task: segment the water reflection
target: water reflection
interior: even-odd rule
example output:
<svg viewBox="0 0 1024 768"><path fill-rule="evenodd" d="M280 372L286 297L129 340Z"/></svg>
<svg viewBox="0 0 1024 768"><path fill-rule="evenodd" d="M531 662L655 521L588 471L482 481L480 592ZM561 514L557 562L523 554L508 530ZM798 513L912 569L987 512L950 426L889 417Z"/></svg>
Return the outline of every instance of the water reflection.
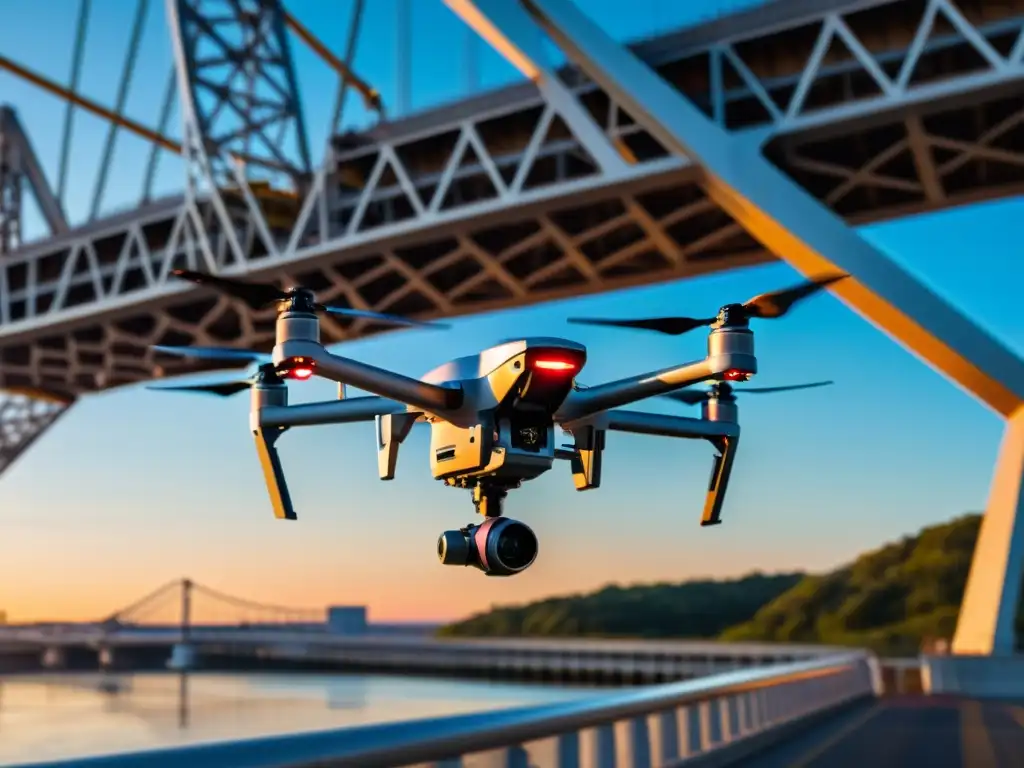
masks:
<svg viewBox="0 0 1024 768"><path fill-rule="evenodd" d="M96 676L77 680L64 680L56 679L51 682L55 685L82 685L88 690L94 688L101 698L104 712L115 714L134 714L139 717L145 719L147 715L144 702L140 707L140 702L133 696L134 690L133 683L136 678L126 675L120 675L109 672L104 672ZM176 675L169 675L169 687L173 687L173 679L177 680L176 690L177 696L176 707L178 728L183 729L188 727L190 710L189 685L189 673L181 673Z"/></svg>
<svg viewBox="0 0 1024 768"><path fill-rule="evenodd" d="M548 702L587 695L589 690L448 680L352 675L322 675L175 673L131 674L110 672L84 675L63 674L0 677L0 765L124 751L399 720Z"/></svg>

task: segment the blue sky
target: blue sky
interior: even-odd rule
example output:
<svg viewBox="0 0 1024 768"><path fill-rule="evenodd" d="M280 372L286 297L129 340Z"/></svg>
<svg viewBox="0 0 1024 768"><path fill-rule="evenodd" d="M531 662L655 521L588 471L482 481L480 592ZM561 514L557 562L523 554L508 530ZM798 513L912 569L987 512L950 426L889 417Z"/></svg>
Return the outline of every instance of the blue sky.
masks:
<svg viewBox="0 0 1024 768"><path fill-rule="evenodd" d="M0 606L13 617L102 615L169 579L186 575L224 591L292 606L366 602L377 619L445 619L489 606L603 585L796 568L822 569L930 523L983 507L1001 428L999 419L828 295L810 301L785 320L757 327L762 386L833 378L837 386L812 392L743 398L740 405L744 436L722 526L704 531L697 525L712 454L706 444L612 435L602 490L578 494L564 465L510 496L506 512L531 524L541 538L541 557L530 571L505 581L438 565L433 547L439 532L473 521L469 497L430 481L426 451L428 435L418 428L403 448L396 481L377 481L372 425L291 431L280 443L300 517L296 524L272 519L247 427L247 399L218 400L130 389L84 399L0 480ZM701 314L797 279L789 266L772 265L699 279L457 321L453 331L404 331L346 345L346 354L413 375L514 334L564 335L589 345L591 358L581 379L589 383L699 357L704 341L700 333L680 339L565 325L568 315ZM1019 352L1024 321L1002 310L1020 302L1019 228L1024 202L1013 200L868 228L865 235ZM460 40L459 24L436 0L415 0L413 105L418 109L460 95L460 45L434 41ZM72 0L57 1L45 21L27 5L3 0L0 51L55 78L66 80L76 10ZM86 62L85 93L112 103L130 16L116 0L96 0ZM51 173L56 176L62 109L59 103L0 75L0 98L16 105ZM169 60L161 3L155 2L129 114L152 125ZM370 5L356 69L388 95L394 93L394 52L386 0ZM594 17L626 38L686 21L679 3L634 1L630 16L614 20L614 2L594 2ZM81 116L68 208L82 216L87 210L103 125ZM321 145L334 85L330 73L296 47L314 148ZM289 7L338 52L346 36L347 4L304 1ZM137 165L146 147L127 139L112 172L110 207L130 205L141 181ZM515 74L486 51L480 64L485 85L499 84ZM331 385L314 381L293 393L301 400L331 397ZM167 161L160 178L163 190L180 189L180 168ZM651 408L686 413L670 402Z"/></svg>

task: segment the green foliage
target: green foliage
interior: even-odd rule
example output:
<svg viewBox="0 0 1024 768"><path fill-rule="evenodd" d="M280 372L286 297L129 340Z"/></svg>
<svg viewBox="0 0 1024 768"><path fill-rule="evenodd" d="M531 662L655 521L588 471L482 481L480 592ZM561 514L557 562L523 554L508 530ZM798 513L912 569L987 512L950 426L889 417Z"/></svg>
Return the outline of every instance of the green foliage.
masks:
<svg viewBox="0 0 1024 768"><path fill-rule="evenodd" d="M974 514L923 530L917 535L860 556L851 564L826 575L809 577L788 592L761 608L752 619L722 632L721 640L737 641L814 642L872 648L883 654L916 654L925 640L952 639L980 524L980 515ZM1024 634L1024 612L1018 612L1018 632Z"/></svg>
<svg viewBox="0 0 1024 768"><path fill-rule="evenodd" d="M869 647L886 654L916 654L925 640L952 639L980 522L976 513L924 529L917 535L864 554L851 563L827 574L751 575L740 579L622 587L613 585L588 594L552 598L520 606L498 607L441 629L440 634L448 636L493 636L691 638L719 638L726 641L755 641L813 643ZM1024 603L1017 619L1018 635L1024 638Z"/></svg>
<svg viewBox="0 0 1024 768"><path fill-rule="evenodd" d="M725 581L699 581L626 587L611 585L590 594L552 598L520 606L498 607L441 629L440 634L450 636L629 637L656 638L684 637L693 638L712 638L728 627L751 618L757 610L799 582L804 574L795 573L775 575L752 574L740 579Z"/></svg>

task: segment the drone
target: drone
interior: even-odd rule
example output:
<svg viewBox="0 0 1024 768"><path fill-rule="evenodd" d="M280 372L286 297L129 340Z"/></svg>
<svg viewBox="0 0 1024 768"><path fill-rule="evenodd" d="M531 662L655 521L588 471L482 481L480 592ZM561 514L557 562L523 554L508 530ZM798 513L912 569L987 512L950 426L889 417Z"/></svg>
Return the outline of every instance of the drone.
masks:
<svg viewBox="0 0 1024 768"><path fill-rule="evenodd" d="M251 376L243 381L152 388L204 392L224 396L250 391L250 426L275 517L297 520L277 447L277 440L289 429L305 426L375 422L379 479L395 478L399 448L417 423L430 425L430 460L433 477L450 487L468 490L482 522L440 534L436 554L443 565L475 567L489 576L510 576L527 570L538 557L538 538L527 525L502 515L508 492L552 469L556 461L567 461L578 492L600 488L606 436L609 431L708 441L716 449L700 526L718 525L740 437L736 393L773 392L822 386L832 382L754 389L733 389L758 373L750 320L782 318L797 302L848 276L823 276L737 304L724 305L714 316L699 318L676 317L635 320L569 319L570 323L641 329L677 336L700 327L709 327L706 355L702 359L591 386L577 384L577 376L587 361L587 348L576 342L551 336L508 340L474 355L453 360L417 379L329 352L321 342L319 315L325 314L397 325L447 327L386 314L318 303L314 292L303 287L282 288L186 270L176 270L173 275L238 299L254 311L276 306L276 342L271 353L207 347L154 347L158 353L216 361L256 364ZM287 381L308 381L316 376L339 384L337 400L289 405ZM623 408L655 396L702 407L700 418L645 412ZM573 441L573 445L558 445L557 426ZM373 394L348 398L347 385ZM707 382L710 390L686 389Z"/></svg>

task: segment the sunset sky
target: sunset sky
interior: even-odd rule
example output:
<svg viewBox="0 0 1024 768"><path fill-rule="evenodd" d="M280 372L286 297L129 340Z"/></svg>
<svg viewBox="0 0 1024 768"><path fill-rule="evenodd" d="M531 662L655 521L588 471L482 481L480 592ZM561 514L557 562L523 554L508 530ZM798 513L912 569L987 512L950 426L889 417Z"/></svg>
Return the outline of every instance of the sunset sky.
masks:
<svg viewBox="0 0 1024 768"><path fill-rule="evenodd" d="M742 442L722 526L702 531L698 523L712 451L705 444L611 435L601 491L578 494L565 464L510 496L505 511L533 526L540 539L540 558L530 570L512 579L489 579L474 570L442 568L434 552L438 533L474 521L470 497L430 480L426 430L417 429L403 447L395 482L377 480L373 425L293 430L280 443L300 521L273 519L249 433L246 396L225 400L129 389L84 399L0 480L0 607L12 619L102 617L171 578L185 576L231 594L297 607L366 603L374 620L430 620L456 617L491 605L595 588L608 582L675 581L697 576L734 576L754 570L822 569L930 523L983 508L1001 426L998 418L834 299L822 295L779 322L758 325L759 386L834 379L832 389L741 399ZM457 321L451 331L402 331L342 347L352 357L414 375L513 335L562 335L587 344L591 355L581 380L589 384L700 357L704 341L700 333L682 339L565 325L569 315L701 314L792 282L798 275L782 264ZM1024 349L1024 320L1007 310L1020 306L1022 201L1018 199L872 227L862 233L1017 351ZM0 51L57 79L67 78L76 2L55 0L46 7L0 0ZM414 106L419 109L460 95L460 23L436 0L412 0L416 11ZM130 16L118 0L97 0L90 35L83 91L112 104ZM0 100L15 104L54 178L63 108L60 103L0 74ZM153 125L170 57L161 2L155 2L129 114ZM369 8L356 69L388 97L395 89L391 0L374 1ZM68 207L80 217L87 210L104 126L80 116ZM335 88L330 72L296 47L312 145L320 147ZM615 35L626 39L683 23L698 4L632 0L633 13L615 20ZM298 0L288 6L335 50L342 51L348 23L347 3ZM111 180L113 206L129 205L138 190L145 147L126 138ZM489 51L482 58L483 84L493 87L514 75ZM329 399L333 385L317 382L294 386L294 399ZM180 167L164 163L162 190L180 189ZM608 28L617 1L593 2L595 17ZM684 405L651 403L652 409L689 414Z"/></svg>

